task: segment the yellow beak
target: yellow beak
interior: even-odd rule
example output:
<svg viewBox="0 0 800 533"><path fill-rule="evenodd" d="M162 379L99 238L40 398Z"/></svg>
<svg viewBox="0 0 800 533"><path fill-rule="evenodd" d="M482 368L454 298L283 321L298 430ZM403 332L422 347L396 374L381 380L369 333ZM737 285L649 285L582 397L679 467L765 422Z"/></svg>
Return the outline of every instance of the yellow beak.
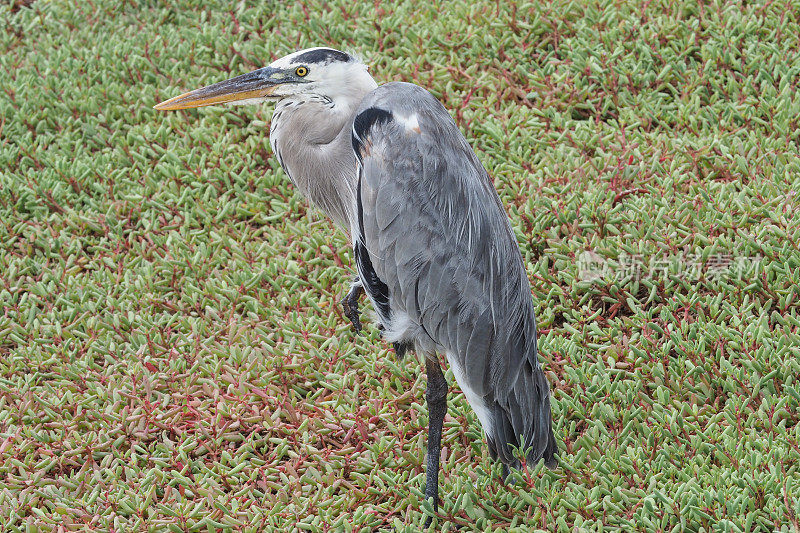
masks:
<svg viewBox="0 0 800 533"><path fill-rule="evenodd" d="M246 100L264 98L270 96L277 86L291 80L279 69L265 67L249 73L191 91L157 104L153 109L165 111L185 109Z"/></svg>

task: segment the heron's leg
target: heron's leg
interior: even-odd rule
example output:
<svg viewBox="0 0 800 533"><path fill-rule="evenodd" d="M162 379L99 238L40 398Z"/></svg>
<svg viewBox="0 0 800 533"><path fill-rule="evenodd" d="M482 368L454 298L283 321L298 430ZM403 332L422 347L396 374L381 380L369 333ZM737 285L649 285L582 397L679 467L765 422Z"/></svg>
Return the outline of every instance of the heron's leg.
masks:
<svg viewBox="0 0 800 533"><path fill-rule="evenodd" d="M360 320L360 314L358 301L360 297L364 292L363 285L360 278L356 277L352 283L349 291L342 302L342 307L345 315L351 322L357 335L361 331L362 327Z"/></svg>
<svg viewBox="0 0 800 533"><path fill-rule="evenodd" d="M426 499L433 499L434 510L438 510L438 478L443 420L447 409L446 402L448 388L438 360L435 355L426 356L426 365L427 381L426 398L429 414L429 422L426 481L425 495ZM425 527L429 526L432 521L430 517L426 522Z"/></svg>

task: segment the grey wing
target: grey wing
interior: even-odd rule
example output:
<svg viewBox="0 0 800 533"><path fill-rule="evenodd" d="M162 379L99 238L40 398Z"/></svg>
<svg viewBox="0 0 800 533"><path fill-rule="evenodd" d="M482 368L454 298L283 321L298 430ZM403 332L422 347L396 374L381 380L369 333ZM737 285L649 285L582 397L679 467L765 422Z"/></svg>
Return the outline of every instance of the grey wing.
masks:
<svg viewBox="0 0 800 533"><path fill-rule="evenodd" d="M506 447L492 446L492 439L512 443L523 433L526 443L534 446L536 459L547 453L537 442L551 444L549 390L538 363L535 322L529 285L516 240L493 184L472 150L443 106L429 92L412 84L390 83L377 88L364 100L353 124L353 145L360 163L357 227L353 227L357 263L364 285L393 341L407 342L446 353L468 398L481 419L493 450L508 464Z"/></svg>

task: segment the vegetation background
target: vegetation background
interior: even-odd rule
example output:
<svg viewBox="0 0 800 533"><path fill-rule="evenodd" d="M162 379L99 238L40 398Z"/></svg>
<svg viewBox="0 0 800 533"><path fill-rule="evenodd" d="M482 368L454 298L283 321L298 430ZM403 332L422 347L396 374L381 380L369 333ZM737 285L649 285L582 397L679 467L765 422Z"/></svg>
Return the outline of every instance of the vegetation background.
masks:
<svg viewBox="0 0 800 533"><path fill-rule="evenodd" d="M399 364L373 328L355 338L338 308L353 271L347 239L294 192L267 146L271 106L156 113L151 105L190 89L249 71L298 48L327 44L363 54L377 80L410 80L430 90L446 105L490 172L508 211L525 257L540 327L540 357L550 381L561 467L553 472L533 466L507 487L488 457L477 419L454 384L444 427L441 529L506 530L797 531L800 514L800 268L799 182L800 35L798 2L567 1L523 2L151 2L7 0L0 7L0 479L0 526L4 530L208 531L286 529L313 531L416 529L432 509L422 501L425 443L424 373L413 358Z"/></svg>

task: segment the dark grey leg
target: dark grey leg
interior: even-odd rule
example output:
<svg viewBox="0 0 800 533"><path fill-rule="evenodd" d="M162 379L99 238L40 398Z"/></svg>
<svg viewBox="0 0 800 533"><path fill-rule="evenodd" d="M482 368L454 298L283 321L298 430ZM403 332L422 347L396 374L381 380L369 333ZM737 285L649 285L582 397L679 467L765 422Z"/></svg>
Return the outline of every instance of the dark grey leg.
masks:
<svg viewBox="0 0 800 533"><path fill-rule="evenodd" d="M441 370L440 364L435 356L426 357L427 386L426 397L429 414L429 421L427 463L425 495L426 499L432 499L434 510L438 510L438 483L439 463L443 420L447 409L446 402L448 388L446 380ZM430 526L432 519L428 518L425 524L426 528Z"/></svg>
<svg viewBox="0 0 800 533"><path fill-rule="evenodd" d="M360 333L362 326L360 320L360 314L358 301L360 297L364 292L363 286L359 278L356 278L351 286L350 290L342 302L342 306L344 314L351 322L356 334Z"/></svg>

